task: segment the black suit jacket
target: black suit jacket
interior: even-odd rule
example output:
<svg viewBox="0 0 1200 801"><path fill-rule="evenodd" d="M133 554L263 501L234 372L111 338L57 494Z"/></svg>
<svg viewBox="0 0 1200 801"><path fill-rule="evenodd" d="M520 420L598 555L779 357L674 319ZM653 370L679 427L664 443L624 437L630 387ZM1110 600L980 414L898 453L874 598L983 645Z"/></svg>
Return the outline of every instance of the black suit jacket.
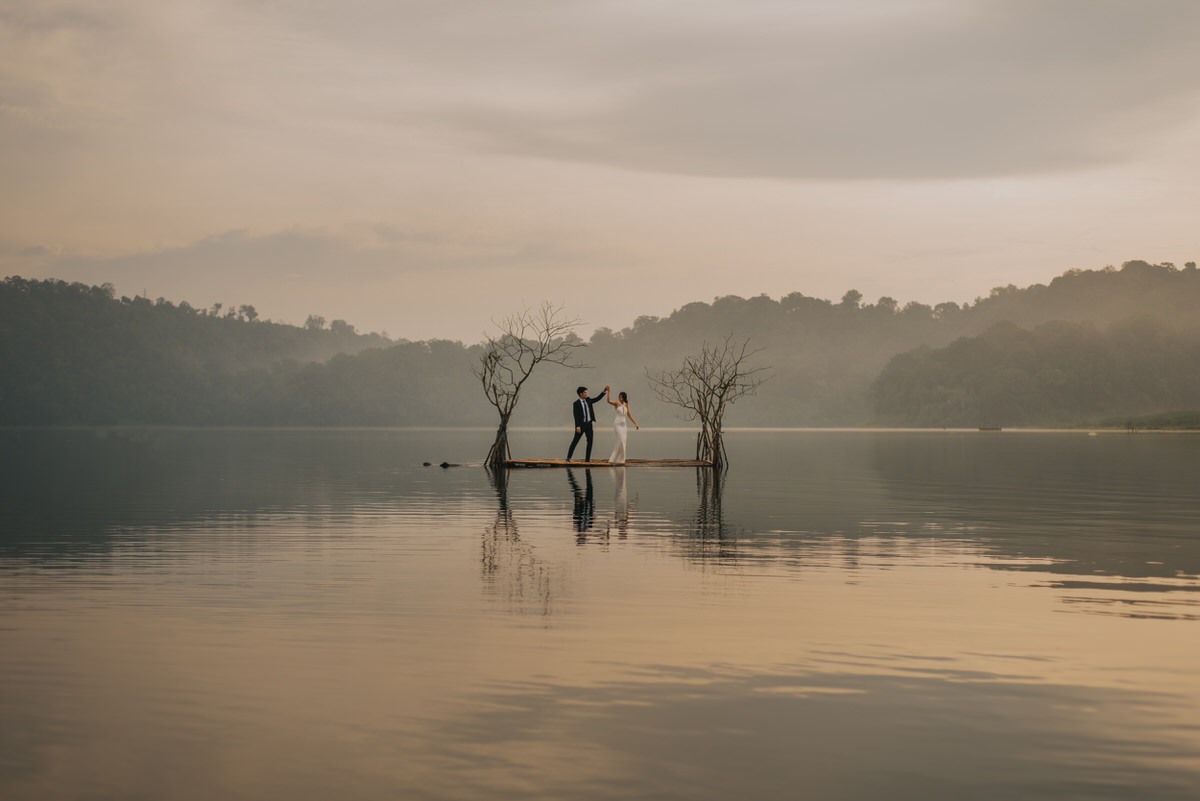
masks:
<svg viewBox="0 0 1200 801"><path fill-rule="evenodd" d="M584 423L583 416L583 408L581 400L577 399L572 405L576 429L582 427ZM581 399L592 405L591 413L591 422L595 422L596 416L594 410L594 405L602 400L606 393L601 391L601 394L595 398Z"/></svg>

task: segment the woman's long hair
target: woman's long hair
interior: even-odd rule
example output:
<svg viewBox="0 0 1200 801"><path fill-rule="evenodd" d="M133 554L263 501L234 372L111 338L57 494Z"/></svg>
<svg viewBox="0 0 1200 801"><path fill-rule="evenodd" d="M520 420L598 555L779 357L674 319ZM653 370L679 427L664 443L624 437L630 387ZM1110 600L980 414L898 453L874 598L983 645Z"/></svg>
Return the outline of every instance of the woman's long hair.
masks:
<svg viewBox="0 0 1200 801"><path fill-rule="evenodd" d="M628 398L627 393L622 391L623 392L619 392L619 400L623 403L628 404Z"/></svg>

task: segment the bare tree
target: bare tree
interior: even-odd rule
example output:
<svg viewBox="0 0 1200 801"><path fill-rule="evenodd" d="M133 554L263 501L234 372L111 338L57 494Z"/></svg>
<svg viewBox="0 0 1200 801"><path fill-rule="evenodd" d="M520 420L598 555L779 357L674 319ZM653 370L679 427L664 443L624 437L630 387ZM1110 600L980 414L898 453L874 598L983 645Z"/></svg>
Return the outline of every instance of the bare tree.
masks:
<svg viewBox="0 0 1200 801"><path fill-rule="evenodd" d="M510 455L507 427L517 403L521 389L537 365L543 362L576 368L588 366L574 360L576 349L587 345L573 333L582 322L575 318L566 318L563 305L544 302L536 309L527 307L494 323L496 332L487 336L479 364L472 368L489 401L497 410L500 420L496 436L485 461L489 467L500 467Z"/></svg>
<svg viewBox="0 0 1200 801"><path fill-rule="evenodd" d="M735 342L731 333L718 344L704 343L700 353L686 357L679 369L661 371L656 374L646 372L652 390L662 401L687 410L687 419L700 420L701 429L697 436L696 460L710 461L717 469L727 465L728 459L723 442L723 417L728 407L742 397L755 394L758 388L770 378L770 366L750 366L747 361L764 349L749 349L749 340Z"/></svg>

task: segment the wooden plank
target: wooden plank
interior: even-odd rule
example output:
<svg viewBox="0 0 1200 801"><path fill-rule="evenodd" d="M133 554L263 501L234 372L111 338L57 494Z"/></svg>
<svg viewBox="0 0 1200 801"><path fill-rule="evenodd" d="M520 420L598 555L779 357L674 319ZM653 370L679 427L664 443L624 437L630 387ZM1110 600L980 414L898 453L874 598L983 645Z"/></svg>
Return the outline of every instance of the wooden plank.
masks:
<svg viewBox="0 0 1200 801"><path fill-rule="evenodd" d="M610 463L606 460L594 460L590 461L576 460L568 461L564 459L509 459L504 462L505 467L514 468L547 468L570 467L644 467L648 466L661 467L710 467L712 462L699 460L683 459L629 459L623 465Z"/></svg>

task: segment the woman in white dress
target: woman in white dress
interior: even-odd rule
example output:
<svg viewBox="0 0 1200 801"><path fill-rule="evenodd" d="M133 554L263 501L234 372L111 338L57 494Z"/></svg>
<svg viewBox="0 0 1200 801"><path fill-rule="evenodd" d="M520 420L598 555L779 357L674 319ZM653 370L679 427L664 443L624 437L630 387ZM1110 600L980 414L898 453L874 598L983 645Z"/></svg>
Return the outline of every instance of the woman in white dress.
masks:
<svg viewBox="0 0 1200 801"><path fill-rule="evenodd" d="M641 430L636 421L629 412L628 398L626 392L619 392L619 401L611 401L611 396L607 399L609 404L616 407L616 415L614 421L614 429L616 440L609 462L613 464L624 464L626 460L626 451L627 429L626 419L635 425L635 429Z"/></svg>

